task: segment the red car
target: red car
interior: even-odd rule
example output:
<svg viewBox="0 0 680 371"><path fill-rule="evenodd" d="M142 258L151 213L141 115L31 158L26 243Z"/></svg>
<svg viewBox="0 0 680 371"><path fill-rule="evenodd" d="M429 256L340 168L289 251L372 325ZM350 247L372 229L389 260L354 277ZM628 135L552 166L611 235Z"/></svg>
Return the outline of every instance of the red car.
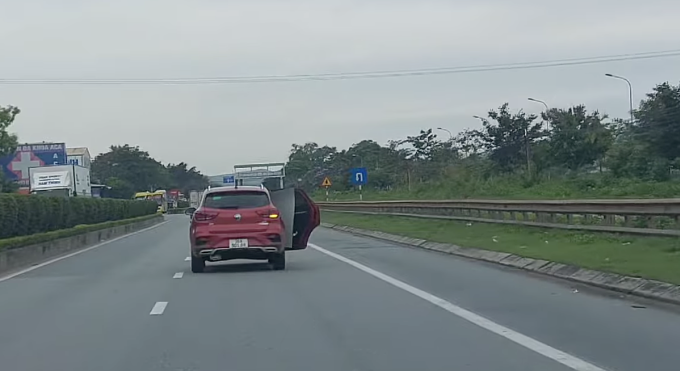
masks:
<svg viewBox="0 0 680 371"><path fill-rule="evenodd" d="M303 190L290 188L270 192L266 187L241 186L241 187L219 187L206 190L197 209L191 207L185 212L191 216L190 231L191 259L191 268L194 273L203 272L206 261L217 261L237 259L255 259L268 260L275 270L285 270L285 250L298 250L305 249L312 231L320 224L320 215L318 207Z"/></svg>

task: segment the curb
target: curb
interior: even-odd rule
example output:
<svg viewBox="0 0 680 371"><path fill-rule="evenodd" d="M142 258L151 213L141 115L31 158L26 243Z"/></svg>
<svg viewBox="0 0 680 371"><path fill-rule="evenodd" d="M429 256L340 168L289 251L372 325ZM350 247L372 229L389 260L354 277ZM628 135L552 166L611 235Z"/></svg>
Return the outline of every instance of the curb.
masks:
<svg viewBox="0 0 680 371"><path fill-rule="evenodd" d="M352 234L369 237L410 246L488 262L521 269L549 276L592 286L626 294L665 302L680 305L680 286L659 281L582 268L574 265L565 264L538 259L528 258L508 253L472 248L462 247L451 244L434 242L386 233L327 223L321 223L322 227Z"/></svg>

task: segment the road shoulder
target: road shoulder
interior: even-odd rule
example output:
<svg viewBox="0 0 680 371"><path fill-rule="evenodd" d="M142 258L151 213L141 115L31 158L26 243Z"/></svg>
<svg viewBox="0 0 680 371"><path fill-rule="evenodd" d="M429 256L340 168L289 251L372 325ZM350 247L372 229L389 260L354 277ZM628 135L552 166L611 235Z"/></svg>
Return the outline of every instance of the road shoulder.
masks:
<svg viewBox="0 0 680 371"><path fill-rule="evenodd" d="M322 223L322 227L366 237L369 237L405 245L502 265L592 286L631 295L673 304L680 305L680 286L659 281L582 268L578 266L525 257L513 254L476 248L462 247L451 244L435 242L382 232L334 224Z"/></svg>

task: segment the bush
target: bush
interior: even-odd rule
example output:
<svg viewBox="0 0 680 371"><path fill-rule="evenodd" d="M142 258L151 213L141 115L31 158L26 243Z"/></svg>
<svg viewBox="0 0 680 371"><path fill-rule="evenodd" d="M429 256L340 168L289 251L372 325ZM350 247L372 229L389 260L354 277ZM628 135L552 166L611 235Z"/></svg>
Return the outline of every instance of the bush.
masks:
<svg viewBox="0 0 680 371"><path fill-rule="evenodd" d="M119 200L78 197L68 198L47 197L34 195L0 194L0 239L72 228L78 225L88 225L133 218L154 214L157 210L157 204L153 201Z"/></svg>

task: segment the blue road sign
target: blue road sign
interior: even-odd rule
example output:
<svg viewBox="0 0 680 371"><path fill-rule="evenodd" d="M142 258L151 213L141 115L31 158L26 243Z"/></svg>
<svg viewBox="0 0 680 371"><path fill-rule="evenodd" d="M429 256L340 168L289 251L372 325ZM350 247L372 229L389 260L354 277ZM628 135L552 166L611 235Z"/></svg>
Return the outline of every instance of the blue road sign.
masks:
<svg viewBox="0 0 680 371"><path fill-rule="evenodd" d="M368 178L367 174L367 170L364 166L360 168L352 168L350 171L351 175L351 179L350 180L352 184L357 186L360 185L365 185L367 182Z"/></svg>
<svg viewBox="0 0 680 371"><path fill-rule="evenodd" d="M22 144L18 146L15 153L0 159L0 169L4 174L6 179L16 181L21 186L28 186L29 182L28 168L33 167L52 165L63 165L67 164L66 147L64 143L34 143L32 144Z"/></svg>
<svg viewBox="0 0 680 371"><path fill-rule="evenodd" d="M235 179L234 175L228 175L223 177L223 183L226 184L235 184Z"/></svg>

